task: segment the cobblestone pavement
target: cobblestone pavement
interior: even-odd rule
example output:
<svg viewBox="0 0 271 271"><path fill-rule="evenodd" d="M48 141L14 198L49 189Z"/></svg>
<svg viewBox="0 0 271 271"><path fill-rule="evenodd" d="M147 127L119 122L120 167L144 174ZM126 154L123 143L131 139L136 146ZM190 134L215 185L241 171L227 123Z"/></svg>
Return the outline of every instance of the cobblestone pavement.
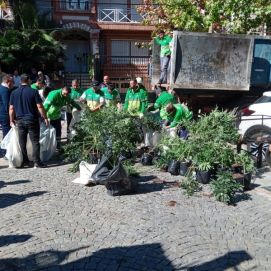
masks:
<svg viewBox="0 0 271 271"><path fill-rule="evenodd" d="M152 168L145 168L146 173L140 174L145 177L140 179L136 194L119 197L110 197L103 186L87 187L70 182L79 175L68 172L69 165L52 165L44 169L0 169L0 271L18 270L22 271L45 270L74 270L78 271L89 270L163 270L199 270L214 271L271 270L271 198L257 194L254 190L238 200L235 206L227 206L216 201L207 194L202 193L192 197L185 196L180 188L173 183L174 179L166 173L160 173L159 179L154 176L158 173Z"/></svg>

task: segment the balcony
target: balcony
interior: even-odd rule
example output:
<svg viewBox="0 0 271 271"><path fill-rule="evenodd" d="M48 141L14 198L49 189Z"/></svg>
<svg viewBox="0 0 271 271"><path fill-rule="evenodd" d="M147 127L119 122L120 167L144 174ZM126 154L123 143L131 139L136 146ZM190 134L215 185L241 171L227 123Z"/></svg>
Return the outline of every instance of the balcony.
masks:
<svg viewBox="0 0 271 271"><path fill-rule="evenodd" d="M137 12L135 8L129 8L120 6L115 8L103 6L104 5L99 5L98 8L98 21L101 22L123 23L141 23L144 18Z"/></svg>
<svg viewBox="0 0 271 271"><path fill-rule="evenodd" d="M91 3L92 1L85 0L83 1L79 0L75 0L69 1L71 0L68 0L64 1L59 1L58 11L70 11L83 12L87 12L89 11L91 7Z"/></svg>
<svg viewBox="0 0 271 271"><path fill-rule="evenodd" d="M7 7L5 8L1 8L0 6L0 20L4 20L11 21L14 19L13 14L11 8Z"/></svg>

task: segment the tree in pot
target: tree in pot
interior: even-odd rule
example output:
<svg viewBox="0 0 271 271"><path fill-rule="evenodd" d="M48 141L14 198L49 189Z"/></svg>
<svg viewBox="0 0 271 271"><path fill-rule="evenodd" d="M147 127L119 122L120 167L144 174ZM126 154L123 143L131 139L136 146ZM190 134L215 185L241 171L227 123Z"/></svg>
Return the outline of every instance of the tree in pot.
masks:
<svg viewBox="0 0 271 271"><path fill-rule="evenodd" d="M86 109L80 122L75 125L76 134L68 144L64 147L64 154L67 161L75 162L72 170L77 171L81 161L91 162L91 158L94 153L99 155L108 153L109 151L112 158L112 164L117 164L119 156L123 151L130 152L135 152L137 142L140 142L140 120L123 111L119 111L110 107L94 113Z"/></svg>
<svg viewBox="0 0 271 271"><path fill-rule="evenodd" d="M256 168L254 162L254 161L248 152L242 150L241 152L236 154L235 157L235 163L241 165L243 169L244 178L243 187L244 185L244 190L249 190L250 188L251 181L252 177L252 173L254 172Z"/></svg>
<svg viewBox="0 0 271 271"><path fill-rule="evenodd" d="M231 203L233 199L235 194L241 189L242 189L242 185L234 181L233 178L232 173L229 171L222 171L216 174L216 180L212 181L210 184L213 193L216 199L219 201L229 204Z"/></svg>
<svg viewBox="0 0 271 271"><path fill-rule="evenodd" d="M180 167L182 162L185 162L185 158L187 155L189 149L189 145L187 141L179 138L173 138L167 135L164 135L161 141L160 148L162 151L162 155L168 162L168 172L172 174L173 175L179 175L180 173Z"/></svg>

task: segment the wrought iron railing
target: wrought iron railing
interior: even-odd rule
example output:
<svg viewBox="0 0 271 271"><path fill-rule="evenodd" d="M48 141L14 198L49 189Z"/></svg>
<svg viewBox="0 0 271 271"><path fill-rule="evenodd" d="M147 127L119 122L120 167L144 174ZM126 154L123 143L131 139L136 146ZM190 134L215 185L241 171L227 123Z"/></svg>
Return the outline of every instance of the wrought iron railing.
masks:
<svg viewBox="0 0 271 271"><path fill-rule="evenodd" d="M64 0L60 1L59 2L59 10L72 11L88 11L90 10L91 2L93 1L87 0L84 1L80 0L81 1L74 0L70 1L66 0L67 1Z"/></svg>
<svg viewBox="0 0 271 271"><path fill-rule="evenodd" d="M123 65L148 65L150 61L150 56L100 56L101 64L106 64Z"/></svg>
<svg viewBox="0 0 271 271"><path fill-rule="evenodd" d="M137 12L136 7L134 8L128 8L124 5L120 5L119 7L110 7L102 5L98 5L98 21L103 22L125 23L136 23L140 22L144 19L142 15L141 15Z"/></svg>

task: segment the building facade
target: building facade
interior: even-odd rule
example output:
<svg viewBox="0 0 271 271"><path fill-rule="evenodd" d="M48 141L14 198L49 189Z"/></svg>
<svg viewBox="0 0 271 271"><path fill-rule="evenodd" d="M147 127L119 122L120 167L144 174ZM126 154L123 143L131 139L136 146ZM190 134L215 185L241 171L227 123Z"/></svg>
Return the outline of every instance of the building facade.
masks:
<svg viewBox="0 0 271 271"><path fill-rule="evenodd" d="M64 71L67 81L75 77L80 77L81 84L85 85L89 83L89 75L94 74L96 79L101 80L102 76L106 74L110 76L113 82L118 86L121 91L125 90L130 79L138 76L143 78L145 85L149 84L148 74L149 70L150 54L149 48L141 46L151 41L151 34L153 27L142 25L143 18L136 10L141 1L139 0L59 0L52 1L51 15L58 31L61 32L61 40L66 45L65 56L63 60ZM37 1L37 6L40 10L42 6L42 1Z"/></svg>

